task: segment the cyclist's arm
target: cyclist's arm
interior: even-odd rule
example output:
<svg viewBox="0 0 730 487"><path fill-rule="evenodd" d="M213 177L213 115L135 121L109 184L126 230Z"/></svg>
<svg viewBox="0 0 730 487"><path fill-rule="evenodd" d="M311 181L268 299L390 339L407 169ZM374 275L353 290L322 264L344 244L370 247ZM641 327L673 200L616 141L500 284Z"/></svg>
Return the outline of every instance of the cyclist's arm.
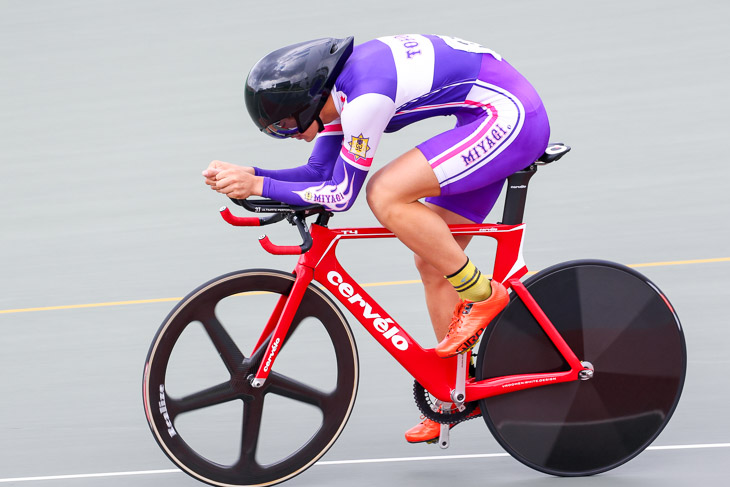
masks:
<svg viewBox="0 0 730 487"><path fill-rule="evenodd" d="M313 181L326 180L332 178L333 168L333 162L336 158L342 143L342 133L340 120L339 119L325 126L324 131L318 135L314 144L314 148L307 164L292 168L274 170L254 167L255 175L275 179L281 181Z"/></svg>
<svg viewBox="0 0 730 487"><path fill-rule="evenodd" d="M343 136L330 178L302 182L284 181L264 176L263 196L296 205L319 203L333 211L345 211L352 206L364 182L381 137L395 110L394 101L386 96L372 93L368 93L351 100L341 114Z"/></svg>

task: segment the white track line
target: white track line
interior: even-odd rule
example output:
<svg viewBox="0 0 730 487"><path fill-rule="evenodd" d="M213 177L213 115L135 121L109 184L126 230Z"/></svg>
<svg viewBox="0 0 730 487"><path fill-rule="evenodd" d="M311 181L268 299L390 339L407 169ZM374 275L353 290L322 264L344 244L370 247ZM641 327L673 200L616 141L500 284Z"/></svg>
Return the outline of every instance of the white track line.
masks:
<svg viewBox="0 0 730 487"><path fill-rule="evenodd" d="M318 461L314 466L345 465L375 463L383 463L429 461L508 457L508 453L493 453L491 454L477 454L442 456L414 457L387 458L332 461ZM159 470L134 471L63 475L13 478L0 479L0 483L59 480L116 477L142 475L153 475L181 473L180 469L163 469ZM676 445L656 446L650 446L646 450L674 450L720 448L730 448L730 443L716 443L714 444Z"/></svg>

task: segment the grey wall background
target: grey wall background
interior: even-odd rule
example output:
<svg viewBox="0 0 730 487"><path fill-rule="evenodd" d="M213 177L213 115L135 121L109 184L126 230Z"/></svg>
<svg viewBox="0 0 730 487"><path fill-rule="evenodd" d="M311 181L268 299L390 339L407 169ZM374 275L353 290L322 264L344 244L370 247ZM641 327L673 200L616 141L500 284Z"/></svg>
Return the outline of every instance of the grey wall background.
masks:
<svg viewBox="0 0 730 487"><path fill-rule="evenodd" d="M200 173L212 158L282 168L305 161L310 147L298 141L275 142L255 131L243 107L242 82L252 63L274 48L313 37L354 35L357 43L381 35L409 32L443 33L479 42L501 53L535 84L550 112L553 139L574 146L571 154L533 179L528 201L526 262L535 270L566 259L599 257L631 264L729 257L726 144L730 103L727 87L730 70L727 21L730 7L720 0L587 2L579 1L350 2L38 1L0 0L0 165L1 223L0 368L0 478L170 468L144 425L139 390L142 363L153 334L172 302L10 313L17 309L177 297L213 276L243 267L292 267L295 259L269 257L256 244L257 231L230 228L215 213L225 201L202 184ZM728 262L646 268L672 299L685 325L691 355L686 393L671 425L658 441L664 444L722 443L730 441L725 404L728 381L726 294ZM348 429L327 458L346 459L440 454L432 449L404 445L401 434L418 416L410 401L410 380L365 336L359 335L364 372L358 407ZM316 467L290 484L321 485L364 474L372 481L437 485L455 471L474 476L487 472L492 483L568 481L539 477L510 459L461 461L457 464ZM728 474L727 449L647 453L615 473L580 482L653 485L703 480L713 486ZM341 253L358 280L373 282L418 279L409 254L392 241L371 247L354 243ZM418 285L372 289L418 339L431 340ZM452 122L441 119L425 122L384 138L376 158L375 169ZM474 424L448 453L498 452L499 448ZM334 219L336 226L375 225L363 197L349 213ZM139 476L134 483L163 485L193 482L181 476ZM267 231L276 242L290 243L297 237L285 226ZM377 269L361 255L374 249L384 265ZM472 251L489 266L490 246ZM79 485L90 480L54 480L54 485ZM128 480L112 478L92 482L120 483Z"/></svg>

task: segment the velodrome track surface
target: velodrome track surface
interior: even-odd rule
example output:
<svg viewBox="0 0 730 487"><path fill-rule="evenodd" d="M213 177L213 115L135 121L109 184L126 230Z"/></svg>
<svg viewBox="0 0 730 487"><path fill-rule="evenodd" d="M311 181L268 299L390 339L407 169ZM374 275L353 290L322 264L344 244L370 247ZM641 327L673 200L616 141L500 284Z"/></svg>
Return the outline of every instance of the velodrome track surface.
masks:
<svg viewBox="0 0 730 487"><path fill-rule="evenodd" d="M534 472L504 454L480 419L453 429L451 449L406 444L401 434L418 420L409 378L351 319L358 341L362 374L357 405L342 436L322 461L287 485L440 485L454 481L480 485L725 485L730 474L730 416L727 412L730 332L726 309L730 263L726 146L730 105L727 19L730 5L717 1L619 1L599 5L581 1L459 2L286 2L95 1L31 2L0 0L0 157L3 168L0 253L0 484L27 486L201 485L174 469L148 432L141 404L141 371L152 336L175 300L209 278L232 270L251 267L293 268L294 258L268 256L257 245L258 230L229 228L216 214L224 199L204 187L200 173L211 159L284 167L305 161L309 147L302 142L276 142L255 132L243 107L242 84L246 71L259 57L276 47L315 37L355 35L357 42L382 35L407 32L443 33L479 42L500 52L534 83L549 109L554 140L573 145L573 152L554 165L539 169L528 196L526 260L532 271L572 258L601 258L636 265L665 291L679 313L687 338L689 362L683 397L670 424L648 451L614 471L586 479L557 479ZM383 305L423 344L432 340L412 259L395 241L375 243L347 242L341 260ZM383 138L375 164L376 168L452 122L436 119ZM375 225L363 197L349 213L334 218L333 226ZM292 243L297 237L287 224L266 230L274 242ZM470 255L488 269L491 247L475 245Z"/></svg>

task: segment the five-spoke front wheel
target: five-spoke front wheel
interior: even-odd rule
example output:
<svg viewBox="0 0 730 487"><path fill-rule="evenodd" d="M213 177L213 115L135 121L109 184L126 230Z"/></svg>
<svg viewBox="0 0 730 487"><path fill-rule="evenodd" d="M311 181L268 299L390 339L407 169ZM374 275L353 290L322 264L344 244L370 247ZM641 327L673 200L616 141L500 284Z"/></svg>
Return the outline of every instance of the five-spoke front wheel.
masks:
<svg viewBox="0 0 730 487"><path fill-rule="evenodd" d="M274 367L263 387L253 388L250 378L263 361L269 338L259 336L265 325L280 309L294 282L294 275L272 270L249 270L224 275L201 286L187 296L172 310L158 331L148 353L144 374L144 404L151 431L167 456L184 471L198 480L214 485L270 485L289 479L314 464L331 446L342 431L354 404L358 381L357 350L349 325L335 304L316 286L308 286L287 337L280 346Z"/></svg>

